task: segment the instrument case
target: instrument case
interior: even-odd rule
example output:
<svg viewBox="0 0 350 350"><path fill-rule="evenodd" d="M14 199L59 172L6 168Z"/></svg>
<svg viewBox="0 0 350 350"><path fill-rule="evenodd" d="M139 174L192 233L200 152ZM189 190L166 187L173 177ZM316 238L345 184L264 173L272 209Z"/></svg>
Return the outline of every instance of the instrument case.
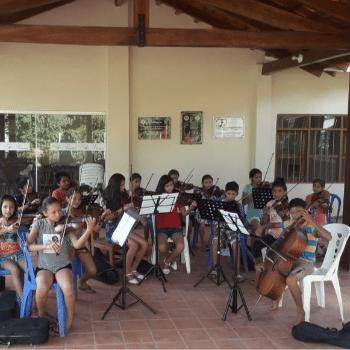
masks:
<svg viewBox="0 0 350 350"><path fill-rule="evenodd" d="M16 318L14 317L19 316L19 310L17 302L17 296L15 291L3 291L0 295L0 321L4 321L11 318Z"/></svg>

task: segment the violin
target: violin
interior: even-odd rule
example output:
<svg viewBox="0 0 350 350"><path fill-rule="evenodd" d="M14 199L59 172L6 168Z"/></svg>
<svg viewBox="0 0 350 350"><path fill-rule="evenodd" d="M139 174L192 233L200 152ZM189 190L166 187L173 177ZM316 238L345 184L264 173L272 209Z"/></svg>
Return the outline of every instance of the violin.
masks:
<svg viewBox="0 0 350 350"><path fill-rule="evenodd" d="M267 181L262 181L258 186L257 188L270 189L272 189L272 185L274 184Z"/></svg>
<svg viewBox="0 0 350 350"><path fill-rule="evenodd" d="M265 296L273 300L277 300L281 296L285 289L286 283L286 278L296 260L298 260L305 250L307 245L307 236L303 230L299 229L305 220L299 215L282 233L278 239L274 242L272 246L268 248L264 262L256 272L256 289L261 296ZM308 210L315 202L311 202L306 206L305 210ZM323 198L316 200L321 204L325 199Z"/></svg>
<svg viewBox="0 0 350 350"><path fill-rule="evenodd" d="M55 224L55 232L62 234L60 233L62 233L65 226L65 224L67 229L72 228L70 229L77 230L83 228L84 225L86 221L86 217L80 218L73 217L69 217L67 221L67 219L66 216L63 216L60 221Z"/></svg>
<svg viewBox="0 0 350 350"><path fill-rule="evenodd" d="M282 221L285 221L289 219L290 218L289 213L288 201L288 197L286 196L287 197L283 197L282 200L278 201L274 201L276 202L272 205L272 208L276 210L277 214L281 217Z"/></svg>
<svg viewBox="0 0 350 350"><path fill-rule="evenodd" d="M208 189L204 189L203 194L205 197L209 198L214 196L215 197L222 197L224 195L225 191L220 189L218 186L214 185Z"/></svg>
<svg viewBox="0 0 350 350"><path fill-rule="evenodd" d="M313 203L310 208L311 209L318 207L322 208L325 212L331 212L332 210L332 208L330 206L330 197L331 197L330 193L326 190L322 190L322 191L318 193L314 193L311 200ZM320 199L323 199L323 201L320 201Z"/></svg>
<svg viewBox="0 0 350 350"><path fill-rule="evenodd" d="M121 204L124 205L126 204L133 203L135 207L140 207L142 202L142 197L136 196L131 196L129 192L125 190L122 193L121 200Z"/></svg>
<svg viewBox="0 0 350 350"><path fill-rule="evenodd" d="M194 189L196 186L190 183L187 183L179 181L175 184L174 185L174 189L176 189L182 191L188 191Z"/></svg>

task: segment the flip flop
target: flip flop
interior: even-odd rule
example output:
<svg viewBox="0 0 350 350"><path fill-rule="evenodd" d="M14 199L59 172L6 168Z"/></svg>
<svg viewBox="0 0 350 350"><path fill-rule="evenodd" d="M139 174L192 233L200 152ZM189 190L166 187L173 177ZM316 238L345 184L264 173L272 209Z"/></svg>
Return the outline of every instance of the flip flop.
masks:
<svg viewBox="0 0 350 350"><path fill-rule="evenodd" d="M244 278L239 274L237 276L237 282L239 283L243 283L244 282Z"/></svg>
<svg viewBox="0 0 350 350"><path fill-rule="evenodd" d="M79 285L79 290L81 290L87 293L95 294L96 292L95 290L91 288L88 284L84 284L86 285Z"/></svg>

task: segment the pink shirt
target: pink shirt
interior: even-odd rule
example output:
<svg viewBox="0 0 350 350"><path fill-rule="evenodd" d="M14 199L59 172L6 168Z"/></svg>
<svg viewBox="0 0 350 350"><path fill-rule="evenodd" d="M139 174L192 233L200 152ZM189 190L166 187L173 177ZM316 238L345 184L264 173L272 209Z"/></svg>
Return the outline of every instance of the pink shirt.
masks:
<svg viewBox="0 0 350 350"><path fill-rule="evenodd" d="M278 215L275 209L273 208L272 207L275 202L275 200L272 200L267 203L266 207L270 208L269 211L270 223L279 223L283 222L282 218ZM272 228L268 230L268 234L272 235L273 237L277 239L281 234L283 231L283 229L279 228Z"/></svg>

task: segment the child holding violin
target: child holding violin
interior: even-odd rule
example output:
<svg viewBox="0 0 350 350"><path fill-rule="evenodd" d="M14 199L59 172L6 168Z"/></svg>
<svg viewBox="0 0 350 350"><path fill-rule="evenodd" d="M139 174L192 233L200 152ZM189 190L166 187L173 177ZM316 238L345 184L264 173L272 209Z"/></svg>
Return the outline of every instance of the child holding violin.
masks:
<svg viewBox="0 0 350 350"><path fill-rule="evenodd" d="M70 177L68 173L64 171L60 171L55 174L55 178L56 184L58 187L57 189L53 191L52 196L53 197L57 199L61 205L65 202L66 196L68 190L71 186L71 182Z"/></svg>
<svg viewBox="0 0 350 350"><path fill-rule="evenodd" d="M17 237L18 224L17 219L17 204L14 198L10 195L5 195L1 197L0 204L1 211L0 212L0 267L11 272L13 284L16 292L21 298L23 289L20 272L20 268L25 272L25 262L23 252L18 242Z"/></svg>
<svg viewBox="0 0 350 350"><path fill-rule="evenodd" d="M251 226L254 233L255 229L259 226L263 216L263 209L254 209L254 204L252 196L252 188L259 188L262 181L262 173L258 168L254 168L249 171L249 176L251 183L246 185L243 190L242 197L242 203L244 206L247 205L247 209L246 216L248 222Z"/></svg>
<svg viewBox="0 0 350 350"><path fill-rule="evenodd" d="M180 203L176 202L172 212L159 214L157 216L157 225L156 232L157 230L158 247L161 254L165 255L163 269L162 268L164 274L170 274L170 266L173 270L177 270L177 265L176 260L182 252L184 248L184 239L179 212L179 210L184 218L197 206L195 202L192 203L190 207L186 210ZM173 193L174 187L173 179L168 175L162 175L159 181L156 190L156 194ZM168 237L172 239L176 247L168 254L167 244Z"/></svg>
<svg viewBox="0 0 350 350"><path fill-rule="evenodd" d="M50 197L46 197L42 204L43 213L45 218L34 222L27 239L28 251L38 252L38 266L36 270L36 277L37 289L35 295L36 303L39 317L46 317L45 311L48 298L48 294L52 284L56 280L63 292L67 309L66 322L67 331L72 327L74 317L75 299L73 280L72 266L68 256L68 251L67 242L69 238L74 248L78 249L83 246L92 233L95 225L95 219L91 218L86 218L87 228L82 236L78 239L73 230L56 232L55 225L62 218L62 209L60 204L56 198ZM60 242L52 240L54 235L61 237ZM46 237L52 238L47 241Z"/></svg>
<svg viewBox="0 0 350 350"><path fill-rule="evenodd" d="M79 249L75 249L70 239L67 241L68 249L68 257L72 263L76 255L83 265L84 271L83 276L79 279L79 283L78 288L83 291L89 293L96 293L94 289L92 289L90 285L87 284L87 281L95 276L97 272L97 269L90 252L84 244ZM77 224L77 228L74 227L74 231L78 239L82 236L84 232L83 226L86 216L84 219L85 213L85 208L81 208L82 199L82 195L80 191L70 188L67 192L65 205L62 210L63 216L69 216L69 218L81 218L82 222ZM98 233L102 225L102 221L93 227L93 233Z"/></svg>
<svg viewBox="0 0 350 350"><path fill-rule="evenodd" d="M142 197L146 194L146 190L142 188L141 187L142 176L138 173L132 173L131 178L132 192L133 198L138 198L139 200L140 206L142 202ZM147 242L148 242L149 236L149 230L148 219L146 216L142 216L139 221L141 224L143 228L144 232L144 237Z"/></svg>
<svg viewBox="0 0 350 350"><path fill-rule="evenodd" d="M28 213L37 212L41 203L41 199L38 197L34 196L33 200L32 197L31 199L33 192L33 186L32 184L27 177L21 176L15 180L16 187L18 188L19 193L15 195L14 196L17 203L18 208L18 212L23 212L24 214ZM25 202L24 201L24 196L27 194Z"/></svg>
<svg viewBox="0 0 350 350"><path fill-rule="evenodd" d="M291 293L297 308L297 317L294 325L298 324L301 322L305 321L305 313L303 307L301 291L298 282L308 275L312 274L316 261L315 256L317 244L317 237L321 237L329 242L332 238L331 234L315 221L310 214L308 210L305 210L307 206L304 200L296 198L289 202L289 208L292 219L279 223L275 223L273 227L278 227L283 230L287 228L297 220L295 227L296 228L303 231L307 237L307 245L305 251L298 260L296 260L291 269L289 274L286 279L286 283ZM270 310L277 310L278 308L279 299L274 301Z"/></svg>
<svg viewBox="0 0 350 350"><path fill-rule="evenodd" d="M123 214L127 210L134 207L134 203L127 203L123 204L122 199L123 193L125 193L125 178L120 172L112 175L106 188L103 193L103 198L105 202L106 210L102 216L107 223L105 229L107 242L115 244L114 243L111 238L114 231L118 225ZM129 234L128 239L126 244L129 249L126 256L126 264L125 268L127 281L132 284L138 284L140 280L144 278L137 270L139 264L146 252L148 247L148 242L134 231Z"/></svg>
<svg viewBox="0 0 350 350"><path fill-rule="evenodd" d="M217 227L214 233L213 244L213 263L214 267L217 263L218 259L217 253L219 244L221 249L225 249L229 243L232 247L234 254L237 254L238 259L237 274L237 281L240 283L244 282L244 278L240 274L240 258L241 254L240 247L236 239L236 233L229 229L226 223L219 223L220 227L220 242L218 242L218 229ZM239 192L239 185L234 181L226 183L224 197L215 199L219 201L230 202L235 202L239 209L240 213L239 215L243 224L245 223L245 217L243 216L244 210L242 204L236 202L236 198ZM216 275L217 273L214 269L211 275Z"/></svg>
<svg viewBox="0 0 350 350"><path fill-rule="evenodd" d="M305 202L307 204L311 202L315 202L315 205L312 205L311 208L312 209L311 214L314 219L316 223L322 226L326 225L327 221L326 218L326 214L330 207L329 206L330 193L325 190L325 180L316 177L313 181L313 193L306 196ZM318 240L320 251L319 250L320 255L324 254L326 250L326 246L320 237ZM317 199L322 197L324 197L325 201L319 205Z"/></svg>
<svg viewBox="0 0 350 350"><path fill-rule="evenodd" d="M262 261L262 256L261 249L267 246L263 242L271 246L279 237L283 230L279 227L276 227L275 224L278 224L290 218L288 207L287 191L287 187L283 178L276 178L272 185L272 194L274 199L268 202L263 210L263 220L262 224L258 224L255 230L255 234L261 237L264 230L268 230L262 238L263 243L259 240L255 241L252 247L252 253L256 260L256 264Z"/></svg>

